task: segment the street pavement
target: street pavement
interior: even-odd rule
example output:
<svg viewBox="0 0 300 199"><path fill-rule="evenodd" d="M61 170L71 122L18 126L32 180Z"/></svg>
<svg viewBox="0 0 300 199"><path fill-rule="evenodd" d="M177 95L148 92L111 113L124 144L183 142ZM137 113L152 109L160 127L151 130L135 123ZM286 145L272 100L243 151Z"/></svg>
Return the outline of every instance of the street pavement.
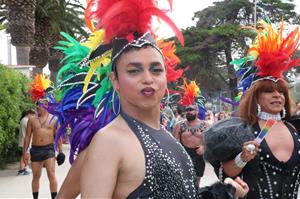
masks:
<svg viewBox="0 0 300 199"><path fill-rule="evenodd" d="M21 176L17 176L18 167L18 163L14 163L16 164L9 165L7 169L3 170L0 170L0 199L12 199L16 198L23 199L28 199L32 198L31 183L32 175ZM69 145L64 145L63 150L66 156L66 160L64 164L60 166L56 166L56 174L58 182L58 188L60 187L70 167L68 159L69 153ZM51 198L50 193L49 184L46 171L47 170L43 169L42 174L40 181L40 185L39 198L43 198L45 199ZM200 186L206 186L211 184L218 180L213 171L212 167L208 164L206 164L206 168L204 173L204 177L201 180Z"/></svg>

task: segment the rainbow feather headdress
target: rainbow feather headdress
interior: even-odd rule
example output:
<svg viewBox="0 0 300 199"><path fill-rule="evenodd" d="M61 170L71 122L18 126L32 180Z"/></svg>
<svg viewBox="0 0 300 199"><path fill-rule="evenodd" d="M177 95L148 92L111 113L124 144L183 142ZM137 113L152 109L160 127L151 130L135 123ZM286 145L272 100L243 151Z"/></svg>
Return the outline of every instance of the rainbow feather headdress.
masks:
<svg viewBox="0 0 300 199"><path fill-rule="evenodd" d="M50 80L45 78L44 75L38 74L37 74L34 79L32 83L30 85L29 92L31 96L31 98L33 102L37 102L39 100L44 99L48 101L49 102L54 102L54 98L52 94L51 95L51 90L54 88L51 86L51 82Z"/></svg>
<svg viewBox="0 0 300 199"><path fill-rule="evenodd" d="M196 105L199 107L204 107L205 99L201 94L200 88L198 86L195 81L190 81L192 82L188 83L185 81L184 82L184 93L180 102L181 105L183 106Z"/></svg>
<svg viewBox="0 0 300 199"><path fill-rule="evenodd" d="M61 34L67 41L60 41L60 46L55 48L64 52L66 56L62 61L64 65L57 74L57 92L59 95L60 102L51 107L49 111L58 116L60 127L56 137L56 142L58 142L59 138L66 135L66 127L70 126L72 130L70 140L71 148L69 161L73 163L74 155L79 153L88 146L92 138L97 131L105 126L119 114L114 110L118 109L119 99L115 94L109 76L113 68L113 61L128 47L134 47L139 48L145 45L151 45L161 53L164 57L167 69L168 78L168 82L176 81L177 79L182 77L183 71L175 68L180 61L175 54L175 46L173 42L156 41L154 32L151 28L151 21L153 16L157 16L167 22L173 28L181 43L183 43L183 38L181 33L172 21L167 16L165 12L157 8L157 1L153 0L90 0L85 13L86 23L88 27L92 30L92 34L86 42L78 42L66 33Z"/></svg>
<svg viewBox="0 0 300 199"><path fill-rule="evenodd" d="M158 8L158 4L157 0L89 0L85 15L86 19L91 23L97 20L96 28L104 29L106 34L104 41L105 43L109 43L113 45L112 59L112 68L114 71L114 62L123 51L130 46L139 48L145 45L151 45L160 52L160 49L157 45L154 38L155 33L152 29L152 20L154 16L164 21L172 28L183 46L184 42L183 35L170 18L166 14L164 10ZM169 0L170 9L172 10L172 1Z"/></svg>
<svg viewBox="0 0 300 199"><path fill-rule="evenodd" d="M234 102L236 104L238 104L239 100L250 87L254 82L267 79L275 82L280 79L284 80L283 74L293 67L300 66L300 59L292 57L294 53L298 48L300 43L299 44L300 36L299 27L297 27L292 31L285 37L283 36L284 28L284 21L282 20L281 24L279 29L274 28L272 24L268 21L260 21L260 25L258 30L256 30L258 34L253 43L250 47L248 51L247 56L239 60L235 60L230 63L235 64L236 74L239 79L238 90L240 91Z"/></svg>

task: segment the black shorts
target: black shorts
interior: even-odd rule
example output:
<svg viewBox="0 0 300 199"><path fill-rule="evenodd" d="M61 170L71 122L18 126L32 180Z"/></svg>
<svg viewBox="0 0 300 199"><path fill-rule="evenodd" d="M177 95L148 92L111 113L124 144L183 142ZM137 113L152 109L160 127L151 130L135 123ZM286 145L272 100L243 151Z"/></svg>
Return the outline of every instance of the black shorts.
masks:
<svg viewBox="0 0 300 199"><path fill-rule="evenodd" d="M55 157L55 153L54 146L53 144L48 144L50 145L40 146L32 145L31 150L30 148L31 161L34 162L41 162L53 157Z"/></svg>
<svg viewBox="0 0 300 199"><path fill-rule="evenodd" d="M197 178L198 177L202 177L204 173L205 167L205 162L203 156L204 155L199 155L196 153L196 149L194 148L190 148L184 147L187 152L189 155L193 163Z"/></svg>

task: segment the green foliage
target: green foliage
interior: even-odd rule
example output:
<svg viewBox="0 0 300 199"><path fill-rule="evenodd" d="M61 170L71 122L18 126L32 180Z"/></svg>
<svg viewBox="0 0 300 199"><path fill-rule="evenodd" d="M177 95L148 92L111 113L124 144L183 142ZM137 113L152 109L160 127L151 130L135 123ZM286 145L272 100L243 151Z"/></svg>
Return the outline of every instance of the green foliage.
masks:
<svg viewBox="0 0 300 199"><path fill-rule="evenodd" d="M87 39L88 35L84 28L84 22L83 18L84 12L84 7L77 1L72 2L65 0L39 0L37 5L36 12L36 18L44 18L48 20L50 24L49 29L49 35L55 34L54 35L62 31L67 33L73 36L77 33L84 35Z"/></svg>
<svg viewBox="0 0 300 199"><path fill-rule="evenodd" d="M257 3L257 18L259 19L263 19L267 17L269 17L272 23L279 22L281 21L282 17L284 17L284 20L293 23L297 24L300 22L299 20L299 16L295 11L295 5L292 0L285 1L281 0L258 0Z"/></svg>
<svg viewBox="0 0 300 199"><path fill-rule="evenodd" d="M16 156L17 150L18 132L20 117L23 110L27 109L32 106L27 95L27 86L30 80L22 74L15 70L7 68L0 64L0 128L0 164L6 163L10 159L14 156Z"/></svg>
<svg viewBox="0 0 300 199"><path fill-rule="evenodd" d="M253 1L245 0L225 0L214 2L214 5L200 11L196 12L193 19L196 21L196 26L187 28L183 32L185 40L185 47L183 48L177 44L177 53L181 60L182 66L191 66L186 74L188 79L195 79L200 83L201 89L207 92L219 90L225 90L231 92L231 97L234 97L237 82L237 78L233 67L230 63L233 58L243 57L247 51L248 47L246 41L255 38L256 34L254 31L247 29L241 29L241 26L253 26L254 16L254 6ZM274 0L257 0L257 19L264 19L269 16L272 22L280 22L283 15L287 21L296 21L297 15L294 11L295 6L292 1Z"/></svg>

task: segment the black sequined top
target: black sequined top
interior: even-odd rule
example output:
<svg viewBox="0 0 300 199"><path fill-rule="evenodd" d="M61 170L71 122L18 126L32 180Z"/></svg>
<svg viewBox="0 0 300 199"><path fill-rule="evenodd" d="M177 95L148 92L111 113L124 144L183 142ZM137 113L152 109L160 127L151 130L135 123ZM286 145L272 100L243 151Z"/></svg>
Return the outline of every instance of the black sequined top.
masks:
<svg viewBox="0 0 300 199"><path fill-rule="evenodd" d="M256 180L254 181L247 179L244 180L251 185L249 193L247 195L247 199L254 199L252 198L261 199L297 199L298 191L299 187L300 173L300 138L295 129L289 124L285 123L291 134L294 141L294 149L292 155L288 161L284 162L279 161L273 154L270 149L265 140L263 140L260 146L259 159L259 169L257 172ZM260 132L260 129L258 125L255 125L254 128L256 137L257 136L256 132Z"/></svg>
<svg viewBox="0 0 300 199"><path fill-rule="evenodd" d="M193 199L198 197L198 188L196 184L195 175L192 162L184 149L170 134L163 130L156 130L130 117L123 112L121 112L122 116L139 140L144 151L145 157L146 173L142 184L127 197L129 199L143 198L164 199L186 199L190 198Z"/></svg>
<svg viewBox="0 0 300 199"><path fill-rule="evenodd" d="M249 162L243 169L240 175L250 188L249 192L244 199L297 199L298 192L300 180L300 137L297 132L290 124L285 122L285 124L289 130L291 134L294 141L294 149L292 155L288 161L286 162L279 161L273 154L266 141L267 140L263 140L260 145L260 149L255 159ZM218 163L213 165L215 168L215 170L220 179L224 179L226 176L221 165ZM261 130L258 124L255 124L253 127L255 136L257 136Z"/></svg>

